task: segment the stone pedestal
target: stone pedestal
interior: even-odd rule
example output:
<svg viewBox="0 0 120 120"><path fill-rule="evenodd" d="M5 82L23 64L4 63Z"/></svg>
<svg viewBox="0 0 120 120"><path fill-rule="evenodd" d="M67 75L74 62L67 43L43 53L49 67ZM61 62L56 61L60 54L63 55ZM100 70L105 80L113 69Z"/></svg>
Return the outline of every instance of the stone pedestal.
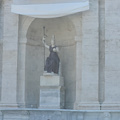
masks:
<svg viewBox="0 0 120 120"><path fill-rule="evenodd" d="M39 108L44 109L60 109L64 108L64 98L65 94L64 87L64 82L63 77L61 77L57 75L43 75L45 76L41 76L40 79L40 97Z"/></svg>

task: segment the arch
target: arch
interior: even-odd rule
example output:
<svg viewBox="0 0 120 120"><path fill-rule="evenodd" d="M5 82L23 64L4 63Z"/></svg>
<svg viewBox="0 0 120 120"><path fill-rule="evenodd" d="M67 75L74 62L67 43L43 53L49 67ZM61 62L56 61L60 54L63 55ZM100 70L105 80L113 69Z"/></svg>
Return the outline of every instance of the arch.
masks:
<svg viewBox="0 0 120 120"><path fill-rule="evenodd" d="M24 18L21 20L20 29L20 37L19 42L22 43L20 42L27 43L27 38L26 37L28 29L30 25L34 20L36 18L29 17L27 16L23 16L25 17L21 16L22 17Z"/></svg>
<svg viewBox="0 0 120 120"><path fill-rule="evenodd" d="M29 28L29 27L31 24L36 18L25 16L24 15L24 19L22 21L20 28L20 37L21 35L19 43L20 42L22 42L27 43L27 39L26 38L27 32ZM76 14L78 15L73 15L66 17L74 24L76 32L76 36L80 36L80 31L79 33L81 21L80 20L81 18L78 19L79 16L80 18L80 14Z"/></svg>
<svg viewBox="0 0 120 120"><path fill-rule="evenodd" d="M25 86L20 86L19 87L20 90L17 90L20 92L18 93L23 95L21 96L25 96L22 99L22 101L26 103L26 99L25 101L26 97L25 99L26 95L24 94L26 94L25 90L26 88L25 83L26 85L25 81L26 83L26 62L27 64L26 59L26 53L27 55L26 50L27 50L26 46L28 42L27 35L28 30L30 26L32 23L36 18L29 17L25 16L20 16L20 25L19 40L20 45L19 43L20 48L19 46L19 52L21 53L18 53L22 56L19 57L20 62L19 60L20 63L19 66L18 70L19 68L18 72L21 72L19 76L20 77L18 81L19 81L18 83L18 86L19 84L20 81L20 83L21 85L25 84L23 85ZM79 18L79 14L78 16L77 14L77 18L75 18L76 16L72 15L74 16L69 16L65 18L72 23L74 27L75 31L75 37L75 38L73 38L75 41L73 42L76 42L76 38L75 40L76 37L78 37L79 39L80 33L78 32L80 28L79 24L80 26L80 19L76 19ZM19 69L23 68L22 69L22 70ZM21 99L20 96L19 98ZM20 93L21 91L22 93ZM20 100L19 101L20 103ZM34 105L33 106L34 108Z"/></svg>

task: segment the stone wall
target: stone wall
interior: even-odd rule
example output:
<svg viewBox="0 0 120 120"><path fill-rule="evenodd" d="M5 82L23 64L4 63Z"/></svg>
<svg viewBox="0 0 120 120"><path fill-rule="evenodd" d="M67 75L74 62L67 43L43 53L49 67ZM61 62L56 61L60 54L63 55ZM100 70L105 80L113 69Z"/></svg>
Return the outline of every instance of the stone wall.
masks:
<svg viewBox="0 0 120 120"><path fill-rule="evenodd" d="M117 0L113 1L109 0L105 0L105 100L103 104L103 109L120 109L120 95L119 97L120 91L119 93L120 85L120 79L119 81L120 75L120 63L119 65L120 58L119 54L120 50L120 21L120 9L119 7L120 1Z"/></svg>
<svg viewBox="0 0 120 120"><path fill-rule="evenodd" d="M120 120L120 111L81 111L65 110L38 110L34 109L33 111L33 109L19 110L14 110L10 109L12 110L1 110L0 115L0 120L14 120L12 119L19 120Z"/></svg>
<svg viewBox="0 0 120 120"><path fill-rule="evenodd" d="M2 32L3 39L2 44L3 44L2 59L2 66L0 66L0 70L2 67L2 72L1 89L1 97L0 106L11 106L11 103L14 106L16 106L17 86L17 63L18 41L18 15L13 14L10 12L11 8L10 6L12 1L8 0L4 0L3 3L3 15L5 15L1 17L3 17L2 28ZM1 54L1 50L0 52Z"/></svg>
<svg viewBox="0 0 120 120"><path fill-rule="evenodd" d="M42 75L44 67L43 68L44 62L44 57L42 57L43 49L38 46L31 45L27 45L26 50L26 73L25 88L26 105L26 107L38 107L39 105L39 99L40 83L40 76Z"/></svg>
<svg viewBox="0 0 120 120"><path fill-rule="evenodd" d="M98 85L99 85L99 49L99 7L98 9L99 4L98 0L90 0L90 10L82 13L82 50L82 65L81 84L81 91L80 100L76 108L79 109L100 109L98 93L99 89Z"/></svg>

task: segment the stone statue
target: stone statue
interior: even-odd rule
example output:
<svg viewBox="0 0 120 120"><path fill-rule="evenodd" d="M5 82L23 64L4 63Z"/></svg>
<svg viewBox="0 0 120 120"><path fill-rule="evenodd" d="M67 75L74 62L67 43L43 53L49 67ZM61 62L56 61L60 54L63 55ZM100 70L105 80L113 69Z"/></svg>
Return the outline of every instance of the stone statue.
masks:
<svg viewBox="0 0 120 120"><path fill-rule="evenodd" d="M45 37L43 37L42 41L45 47L49 49L50 53L48 58L47 56L46 62L44 67L44 71L47 73L50 73L55 74L53 73L58 74L59 72L59 64L60 60L57 53L59 52L57 51L59 51L57 46L55 44L55 36L53 35L51 40L51 44L49 47L45 42Z"/></svg>

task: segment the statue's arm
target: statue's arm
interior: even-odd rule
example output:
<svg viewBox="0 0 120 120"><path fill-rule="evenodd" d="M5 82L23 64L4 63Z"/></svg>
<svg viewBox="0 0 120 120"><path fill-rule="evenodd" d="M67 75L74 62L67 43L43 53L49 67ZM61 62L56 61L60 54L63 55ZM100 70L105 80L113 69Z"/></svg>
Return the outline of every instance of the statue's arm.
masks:
<svg viewBox="0 0 120 120"><path fill-rule="evenodd" d="M45 42L45 37L43 37L42 41L45 47L49 49L49 47Z"/></svg>

